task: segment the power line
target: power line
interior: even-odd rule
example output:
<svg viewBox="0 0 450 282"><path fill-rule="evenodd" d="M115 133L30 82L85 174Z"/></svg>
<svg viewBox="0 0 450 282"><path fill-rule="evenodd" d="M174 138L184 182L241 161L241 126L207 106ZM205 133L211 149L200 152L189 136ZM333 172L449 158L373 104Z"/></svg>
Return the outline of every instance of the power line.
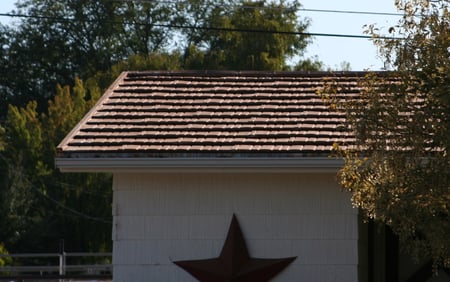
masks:
<svg viewBox="0 0 450 282"><path fill-rule="evenodd" d="M38 188L31 184L31 187L42 196L48 200L52 202L63 209L77 216L94 221L110 224L112 223L112 221L101 218L91 216L83 213L72 208L66 206L62 203L50 197L46 194L39 190Z"/></svg>
<svg viewBox="0 0 450 282"><path fill-rule="evenodd" d="M237 32L250 33L260 33L279 34L290 35L305 36L328 37L354 38L367 39L372 39L372 36L364 35L341 34L325 33L316 33L293 31L288 31L266 30L253 29L233 28L229 28L207 27L185 26L181 25L172 25L156 24L152 26L172 28L189 29L195 29L211 31ZM390 37L377 37L380 39L393 39Z"/></svg>
<svg viewBox="0 0 450 282"><path fill-rule="evenodd" d="M376 12L362 11L338 10L334 10L320 9L313 9L299 8L300 11L312 12L329 13L336 13L349 14L368 15L390 16L394 16L399 17L404 15L400 13Z"/></svg>
<svg viewBox="0 0 450 282"><path fill-rule="evenodd" d="M110 224L113 221L103 219L103 218L94 217L83 213L71 208L66 206L58 201L51 198L43 193L40 194L44 196L44 197L57 205L63 209L70 212L75 215L83 218L98 222Z"/></svg>
<svg viewBox="0 0 450 282"><path fill-rule="evenodd" d="M92 191L89 191L85 189L80 189L80 187L76 185L71 184L60 181L55 180L50 182L51 184L58 185L66 189L80 193L95 196L104 198L108 198L112 195L109 194Z"/></svg>
<svg viewBox="0 0 450 282"><path fill-rule="evenodd" d="M384 12L356 11L348 10L323 9L302 8L296 8L297 11L313 12L326 13L335 13L352 14L367 15L390 16L404 16L400 13ZM260 6L246 5L215 5L215 7L230 8L256 9L264 10L267 9L288 10L293 10L289 7ZM184 3L189 4L189 1L166 1L144 0L111 0L111 2L128 3L134 2L141 3L148 3L153 4L157 3L178 4L182 4ZM207 4L202 4L199 6L207 6Z"/></svg>
<svg viewBox="0 0 450 282"><path fill-rule="evenodd" d="M365 35L344 34L324 33L315 33L295 31L264 30L255 29L233 28L210 27L206 27L186 25L162 24L157 24L137 23L133 23L140 26L148 26L165 28L186 29L197 30L216 31L231 32L254 33L280 34L285 35L305 36L326 37L352 38L365 39L373 39L373 36ZM16 17L23 18L43 19L52 20L60 22L72 22L76 20L71 19L60 17L27 15L23 14L18 14L0 13L0 16ZM114 21L105 21L104 24L124 24L124 22ZM378 36L377 39L402 39L400 38L391 37L383 36ZM85 22L95 22L93 21L82 21Z"/></svg>

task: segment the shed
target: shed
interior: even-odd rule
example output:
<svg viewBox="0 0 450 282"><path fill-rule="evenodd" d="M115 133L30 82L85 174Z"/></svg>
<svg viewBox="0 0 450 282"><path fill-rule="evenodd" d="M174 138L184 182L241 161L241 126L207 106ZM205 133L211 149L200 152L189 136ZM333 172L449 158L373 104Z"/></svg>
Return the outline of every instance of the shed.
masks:
<svg viewBox="0 0 450 282"><path fill-rule="evenodd" d="M344 117L326 106L317 92L331 81L343 89L341 94L344 98L360 91L358 80L366 74L361 72L328 73L200 71L156 72L123 72L92 109L58 146L57 165L63 172L109 172L113 174L113 277L115 282L128 281L197 281L192 275L176 265L174 261L188 261L218 257L225 242L233 215L238 219L249 255L256 258L297 258L274 277L272 281L370 281L383 281L389 266L386 262L387 253L382 251L389 242L384 239L376 240L367 232L368 228L360 222L357 209L352 208L349 194L342 192L336 183L336 173L342 162L329 157L334 142L352 142L352 136L340 127Z"/></svg>

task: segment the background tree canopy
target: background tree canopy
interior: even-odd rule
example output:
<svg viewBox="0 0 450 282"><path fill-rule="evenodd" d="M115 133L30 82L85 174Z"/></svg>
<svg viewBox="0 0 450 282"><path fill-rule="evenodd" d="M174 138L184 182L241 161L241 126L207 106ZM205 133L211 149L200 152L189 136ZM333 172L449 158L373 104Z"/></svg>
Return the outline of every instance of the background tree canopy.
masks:
<svg viewBox="0 0 450 282"><path fill-rule="evenodd" d="M309 41L306 36L300 35L309 25L308 21L299 22L296 13L300 5L295 3L289 4L281 2L277 3L256 2L244 1L229 8L223 5L219 6L211 5L212 9L207 14L200 26L202 28L199 33L187 34L189 44L185 52L185 68L200 68L246 70L285 70L289 68L285 61L295 55L301 55ZM298 35L288 35L281 32L298 32Z"/></svg>
<svg viewBox="0 0 450 282"><path fill-rule="evenodd" d="M159 69L164 70L197 69L284 70L294 67L287 64L296 56L301 56L310 39L300 33L308 29L309 21L296 16L299 5L293 1L195 0L182 1L42 0L24 0L18 2L15 13L21 17L14 26L0 25L0 211L0 240L10 252L53 251L58 249L59 240L64 239L68 251L102 251L111 249L111 176L103 174L62 174L55 170L54 159L56 146L93 104L99 96L123 70ZM296 68L314 70L323 66L316 58L299 61Z"/></svg>
<svg viewBox="0 0 450 282"><path fill-rule="evenodd" d="M356 136L356 147L344 149L340 152L345 159L345 165L340 172L340 183L352 193L353 204L363 211L367 217L388 224L399 237L402 245L417 258L426 259L432 258L435 266L450 266L450 87L450 14L448 1L410 0L412 1L396 1L398 8L404 11L404 16L397 26L390 29L395 34L392 40L377 39L377 29L372 26L369 31L373 35L386 64L392 68L393 72L384 76L375 74L367 76L362 83L364 91L360 99L339 103L338 107L346 113L347 122L344 126Z"/></svg>

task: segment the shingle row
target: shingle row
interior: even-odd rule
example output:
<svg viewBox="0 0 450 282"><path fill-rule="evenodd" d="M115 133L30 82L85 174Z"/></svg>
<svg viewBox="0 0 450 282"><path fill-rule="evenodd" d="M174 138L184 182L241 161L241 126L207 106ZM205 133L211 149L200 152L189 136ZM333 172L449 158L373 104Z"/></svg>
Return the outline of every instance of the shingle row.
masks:
<svg viewBox="0 0 450 282"><path fill-rule="evenodd" d="M286 152L311 154L315 153L320 154L329 153L334 142L352 142L352 136L341 127L344 118L343 114L330 109L317 94L329 82L340 88L337 98L344 99L355 96L360 90L358 82L363 73L344 73L338 74L320 73L224 72L128 72L123 74L105 94L94 108L58 147L59 154L65 156L72 154L96 154L100 152L114 156L163 152L165 154L214 152L227 153L269 153Z"/></svg>

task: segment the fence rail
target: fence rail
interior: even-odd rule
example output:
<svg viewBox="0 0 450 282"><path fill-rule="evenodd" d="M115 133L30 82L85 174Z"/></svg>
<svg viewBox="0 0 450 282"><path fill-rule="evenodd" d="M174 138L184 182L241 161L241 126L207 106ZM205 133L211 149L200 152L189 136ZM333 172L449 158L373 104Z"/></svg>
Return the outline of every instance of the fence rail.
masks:
<svg viewBox="0 0 450 282"><path fill-rule="evenodd" d="M112 279L111 253L69 253L63 252L61 253L37 253L15 254L0 254L0 259L4 258L13 259L12 265L0 266L0 281L34 281L47 280L62 281L87 280L96 280ZM106 260L100 263L76 264L67 264L67 258L95 258L104 257ZM40 261L41 265L27 265L23 260L31 259ZM56 258L53 264L48 264L48 258ZM42 264L45 259L47 264L45 265Z"/></svg>

